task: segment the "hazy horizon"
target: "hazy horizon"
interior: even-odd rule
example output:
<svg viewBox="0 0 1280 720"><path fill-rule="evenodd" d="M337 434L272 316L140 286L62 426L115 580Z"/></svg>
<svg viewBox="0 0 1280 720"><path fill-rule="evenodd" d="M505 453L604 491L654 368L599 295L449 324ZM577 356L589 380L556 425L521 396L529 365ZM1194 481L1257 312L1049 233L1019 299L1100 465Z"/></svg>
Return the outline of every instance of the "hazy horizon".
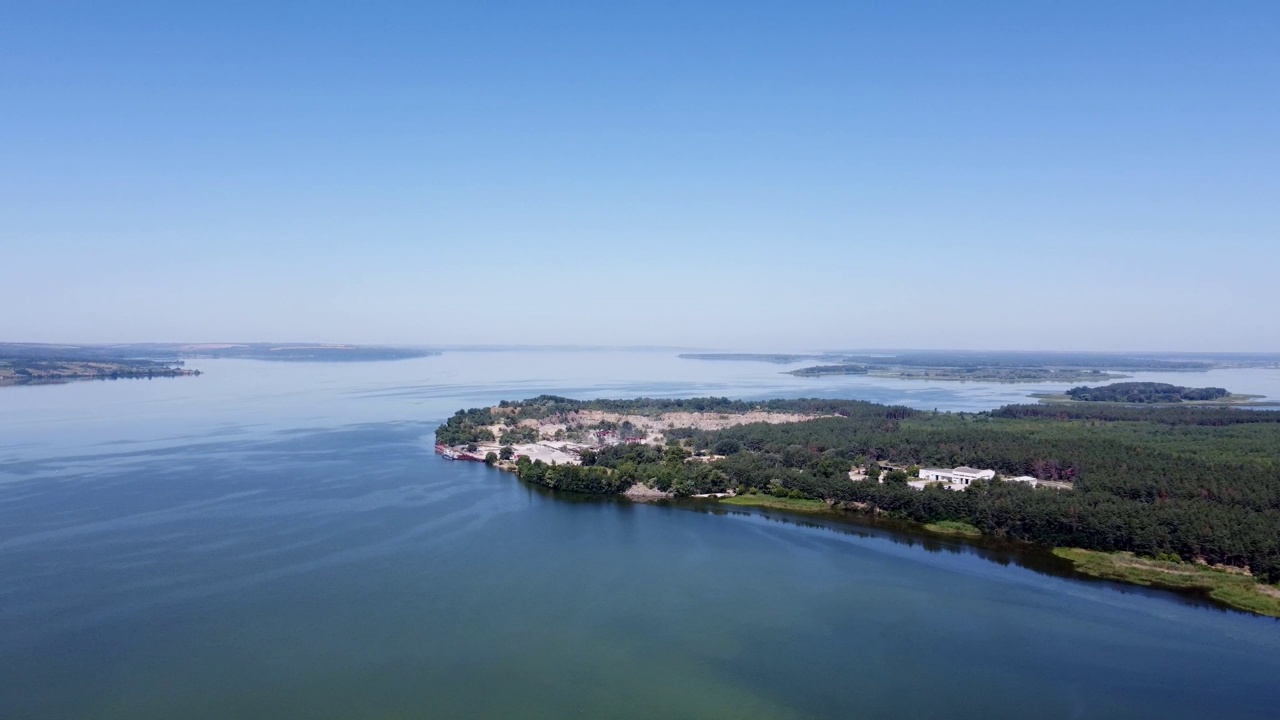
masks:
<svg viewBox="0 0 1280 720"><path fill-rule="evenodd" d="M536 5L467 3L193 7L130 3L15 4L0 27L0 304L0 341L67 343L300 341L411 345L602 345L769 352L843 347L1158 352L1280 352L1280 302L1273 286L1280 261L1280 93L1280 5L1266 2L868 5L758 2L612 7L555 2Z"/></svg>
<svg viewBox="0 0 1280 720"><path fill-rule="evenodd" d="M190 340L169 341L161 340L86 343L69 341L49 342L25 342L0 338L0 344L81 347L108 347L158 345L165 346L211 346L265 345L269 346L312 345L367 347L393 347L435 352L506 352L510 351L585 352L597 351L662 352L753 355L817 355L932 354L1019 355L1077 355L1221 357L1280 357L1280 351L1196 350L1157 350L1142 348L1122 348L1111 350L1084 348L1017 348L1005 347L981 348L967 347L781 347L762 345L741 347L578 343L546 344L504 344L482 343L467 344L431 343L348 343L340 341L317 341L296 339L239 341L235 340L194 341Z"/></svg>

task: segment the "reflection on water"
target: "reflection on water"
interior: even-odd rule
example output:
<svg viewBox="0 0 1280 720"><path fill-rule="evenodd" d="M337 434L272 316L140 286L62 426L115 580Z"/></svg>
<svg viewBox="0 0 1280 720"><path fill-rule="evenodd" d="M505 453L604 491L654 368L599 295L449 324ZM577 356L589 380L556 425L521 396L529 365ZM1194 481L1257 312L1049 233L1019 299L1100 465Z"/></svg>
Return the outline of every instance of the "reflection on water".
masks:
<svg viewBox="0 0 1280 720"><path fill-rule="evenodd" d="M1202 591L1193 589L1171 590L1143 587L1096 578L1075 571L1073 563L1056 556L1046 548L1025 543L988 537L966 538L940 535L926 531L911 522L852 513L834 512L817 520L810 516L763 508L748 508L721 505L707 501L669 501L669 505L713 515L761 515L772 521L811 529L850 534L861 538L876 538L933 553L975 556L1000 565L1016 565L1043 575L1105 585L1112 591L1177 601L1193 606L1227 612L1236 611L1210 598ZM547 490L562 499L579 496Z"/></svg>
<svg viewBox="0 0 1280 720"><path fill-rule="evenodd" d="M547 392L569 395L830 395L972 410L1003 402L1010 386L905 388L837 382L822 386L747 363L699 363L644 353L481 353L393 363L341 366L212 361L200 378L5 389L0 395L0 685L0 718L681 717L1272 717L1280 694L1280 624L1165 593L1073 579L1058 558L1022 546L927 536L883 520L793 516L689 501L655 506L553 493L474 463L447 463L431 452L433 424L457 408Z"/></svg>

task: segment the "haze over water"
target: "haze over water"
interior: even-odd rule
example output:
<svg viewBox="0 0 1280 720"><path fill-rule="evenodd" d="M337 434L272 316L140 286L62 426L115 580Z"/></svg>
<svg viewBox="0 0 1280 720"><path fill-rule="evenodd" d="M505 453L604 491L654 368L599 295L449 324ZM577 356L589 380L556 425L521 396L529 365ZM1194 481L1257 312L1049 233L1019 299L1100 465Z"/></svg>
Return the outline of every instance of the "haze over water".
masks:
<svg viewBox="0 0 1280 720"><path fill-rule="evenodd" d="M394 363L296 364L231 361L193 362L203 377L10 388L0 391L0 677L0 718L145 718L732 717L736 718L1273 717L1280 700L1280 622L1201 605L1175 595L1041 573L1042 558L844 523L797 521L765 512L711 511L707 505L650 506L556 495L476 464L446 462L432 452L433 426L454 410L549 392L577 397L721 395L750 398L793 396L849 397L946 410L986 410L1059 385L918 382L859 377L793 378L766 364L685 361L659 352L466 352ZM1135 379L1213 385L1280 400L1280 370L1228 370L1199 374L1137 374Z"/></svg>

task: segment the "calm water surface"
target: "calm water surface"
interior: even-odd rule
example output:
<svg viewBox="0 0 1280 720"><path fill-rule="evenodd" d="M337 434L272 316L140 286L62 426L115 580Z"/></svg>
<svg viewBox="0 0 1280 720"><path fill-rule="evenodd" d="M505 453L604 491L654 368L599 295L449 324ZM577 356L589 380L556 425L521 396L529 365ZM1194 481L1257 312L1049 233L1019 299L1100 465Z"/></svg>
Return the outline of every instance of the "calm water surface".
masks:
<svg viewBox="0 0 1280 720"><path fill-rule="evenodd" d="M1173 595L1043 574L1027 557L849 524L798 522L767 513L710 511L704 506L645 506L556 496L475 464L445 462L432 453L431 430L454 409L549 392L575 396L689 395L854 397L930 408L984 410L1054 386L930 383L852 378L801 379L762 364L680 361L666 353L461 353L397 363L307 365L208 360L204 377L2 389L0 397L0 718L994 718L1275 718L1280 704L1280 622L1207 607ZM1173 380L1280 397L1280 370L1174 375Z"/></svg>

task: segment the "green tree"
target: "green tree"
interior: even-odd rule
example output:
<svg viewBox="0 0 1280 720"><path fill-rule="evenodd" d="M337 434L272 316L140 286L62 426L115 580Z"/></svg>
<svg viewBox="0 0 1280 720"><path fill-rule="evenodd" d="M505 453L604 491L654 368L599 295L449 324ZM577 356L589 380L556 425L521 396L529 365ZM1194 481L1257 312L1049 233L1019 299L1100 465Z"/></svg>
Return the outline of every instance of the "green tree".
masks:
<svg viewBox="0 0 1280 720"><path fill-rule="evenodd" d="M741 451L741 443L731 438L726 438L717 442L714 446L714 454L726 456L735 454Z"/></svg>

